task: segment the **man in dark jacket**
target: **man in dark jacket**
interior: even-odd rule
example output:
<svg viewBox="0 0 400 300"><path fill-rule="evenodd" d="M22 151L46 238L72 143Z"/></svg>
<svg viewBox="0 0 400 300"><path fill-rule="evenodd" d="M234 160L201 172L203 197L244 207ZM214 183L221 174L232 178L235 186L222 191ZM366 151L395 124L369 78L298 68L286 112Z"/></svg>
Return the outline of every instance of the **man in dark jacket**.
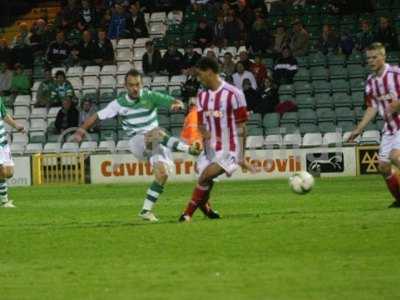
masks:
<svg viewBox="0 0 400 300"><path fill-rule="evenodd" d="M375 41L378 42L382 43L385 47L387 51L391 51L398 50L398 45L397 34L395 28L390 24L389 19L385 17L381 17L379 27L375 35Z"/></svg>
<svg viewBox="0 0 400 300"><path fill-rule="evenodd" d="M92 40L91 33L88 31L84 31L82 36L82 40L80 42L77 47L77 57L80 65L83 66L91 65L95 64L95 60L97 55L97 48L96 43Z"/></svg>
<svg viewBox="0 0 400 300"><path fill-rule="evenodd" d="M183 65L183 57L182 53L177 50L176 46L172 43L168 46L168 50L164 55L162 61L163 69L165 69L170 76L176 75L180 75Z"/></svg>
<svg viewBox="0 0 400 300"><path fill-rule="evenodd" d="M193 44L191 43L186 44L185 53L183 57L183 67L184 69L188 69L196 65L197 61L201 58L201 55L195 51L194 52Z"/></svg>
<svg viewBox="0 0 400 300"><path fill-rule="evenodd" d="M57 133L63 133L66 129L74 127L78 127L79 123L79 112L76 108L74 103L73 102L71 97L67 97L63 99L62 108L58 113L56 117L55 124L56 129Z"/></svg>
<svg viewBox="0 0 400 300"><path fill-rule="evenodd" d="M113 46L111 42L107 37L106 31L104 29L100 29L98 32L98 40L96 46L96 55L95 62L100 65L109 65L114 64L115 59Z"/></svg>
<svg viewBox="0 0 400 300"><path fill-rule="evenodd" d="M144 74L149 75L153 75L157 74L160 70L161 69L162 61L161 55L159 50L154 48L153 42L152 41L148 41L145 45L146 51L143 55L142 62L143 60L143 70Z"/></svg>
<svg viewBox="0 0 400 300"><path fill-rule="evenodd" d="M56 36L56 40L52 42L49 46L47 50L47 60L52 67L57 66L61 66L65 65L70 54L70 49L71 51L69 44L65 42L65 37L63 32L58 32Z"/></svg>
<svg viewBox="0 0 400 300"><path fill-rule="evenodd" d="M126 22L126 29L129 33L130 37L134 39L147 37L149 36L147 27L143 13L139 11L137 5L133 4L131 4L129 10L130 14L127 19Z"/></svg>
<svg viewBox="0 0 400 300"><path fill-rule="evenodd" d="M280 58L278 58L274 67L274 79L275 81L278 85L283 84L291 84L293 83L293 79L298 69L298 64L296 59L292 54L289 48L285 47L282 52L282 54Z"/></svg>

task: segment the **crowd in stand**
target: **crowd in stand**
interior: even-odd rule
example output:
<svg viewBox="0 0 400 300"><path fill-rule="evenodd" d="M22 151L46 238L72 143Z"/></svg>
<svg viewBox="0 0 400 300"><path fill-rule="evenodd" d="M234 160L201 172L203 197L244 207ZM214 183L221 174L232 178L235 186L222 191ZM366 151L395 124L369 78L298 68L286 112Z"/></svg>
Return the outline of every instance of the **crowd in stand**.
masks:
<svg viewBox="0 0 400 300"><path fill-rule="evenodd" d="M379 41L390 51L399 49L398 35L389 18L382 16L376 26L367 20L361 20L358 33L337 31L329 24L324 25L321 35L315 44L311 44L310 35L299 19L295 19L290 23L278 22L272 27L264 1L183 0L179 1L163 0L142 1L138 0L69 0L63 2L63 8L52 25L46 19L39 19L29 28L26 23L20 23L18 33L9 45L5 39L0 39L0 95L22 95L30 93L31 77L34 60L44 56L46 69L42 83L37 94L37 107L62 106L64 115L58 119L57 127L60 132L70 118L73 123L80 122L71 106L75 108L74 91L63 72L57 72L54 79L50 71L52 67L67 66L107 65L115 63L115 55L111 39L149 37L149 32L143 12L150 12L156 8L168 11L168 24L177 24L182 22L182 11L197 11L205 9L216 12L214 19L202 17L198 21L193 40L187 42L182 53L172 41L167 50L163 56L152 41L146 43L143 58L143 71L145 75L187 75L187 80L182 87L182 94L185 99L195 96L199 86L193 68L201 54L194 50L200 48L206 56L212 57L220 62L221 72L225 79L244 91L250 110L263 113L274 111L275 104L279 103L277 89L281 84L292 83L297 70L297 58L308 54L311 48L326 54L331 53L349 55L355 50L361 51L372 42ZM229 51L219 58L215 49L230 46L238 47L245 46L236 57ZM340 14L346 1L329 1L332 14ZM274 2L275 6L305 5L308 1L281 0ZM263 62L265 58L272 59L274 64L269 70Z"/></svg>

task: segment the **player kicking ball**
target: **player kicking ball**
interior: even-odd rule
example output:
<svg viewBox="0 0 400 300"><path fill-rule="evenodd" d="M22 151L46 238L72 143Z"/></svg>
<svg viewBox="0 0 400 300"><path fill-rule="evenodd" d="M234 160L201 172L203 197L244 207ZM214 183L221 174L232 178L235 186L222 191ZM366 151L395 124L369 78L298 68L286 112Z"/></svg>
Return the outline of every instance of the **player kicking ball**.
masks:
<svg viewBox="0 0 400 300"><path fill-rule="evenodd" d="M396 173L392 172L392 164L400 169L400 72L399 68L385 63L386 55L384 46L380 43L374 43L366 49L367 62L373 74L368 76L365 87L365 97L367 108L361 121L352 132L348 140L349 142L353 142L357 136L359 136L370 121L374 119L378 112L384 120L384 124L382 138L379 150L379 171L383 176L386 182L388 188L395 200L390 207L400 207L400 188L398 179Z"/></svg>
<svg viewBox="0 0 400 300"><path fill-rule="evenodd" d="M248 116L244 94L235 87L222 80L219 76L219 69L218 64L215 60L208 58L201 58L197 65L197 75L199 80L205 88L205 89L198 94L197 102L198 122L199 129L203 137L204 150L200 155L197 162L197 167L199 174L197 184L192 193L192 197L180 218L179 221L184 222L189 222L197 208L200 208L209 218L214 219L219 218L219 214L213 211L209 202L209 197L213 184L213 179L225 173L227 176L231 176L239 166L245 166L244 159L245 135L245 123Z"/></svg>
<svg viewBox="0 0 400 300"><path fill-rule="evenodd" d="M6 180L12 177L14 173L14 163L11 156L11 152L10 147L7 141L7 135L4 124L5 123L18 130L16 131L20 132L25 133L24 127L16 122L10 115L8 115L3 101L3 97L0 97L0 207L5 208L15 208L15 206L12 201L13 200L8 199L8 189Z"/></svg>
<svg viewBox="0 0 400 300"><path fill-rule="evenodd" d="M145 220L152 221L158 221L152 210L159 197L163 192L165 184L168 178L168 171L173 165L171 150L187 153L193 155L198 155L200 151L198 143L191 146L184 143L178 139L169 135L158 126L157 108L162 107L170 108L173 112L185 108L182 102L168 95L144 89L141 74L135 70L131 70L126 74L125 81L127 92L111 102L103 109L86 119L85 121L75 134L75 140L80 142L83 138L88 129L94 125L98 119L103 120L116 117L118 114L122 119L122 128L127 132L130 137L129 145L132 153L139 160L148 160L153 168L154 180L148 189L144 204L139 216Z"/></svg>

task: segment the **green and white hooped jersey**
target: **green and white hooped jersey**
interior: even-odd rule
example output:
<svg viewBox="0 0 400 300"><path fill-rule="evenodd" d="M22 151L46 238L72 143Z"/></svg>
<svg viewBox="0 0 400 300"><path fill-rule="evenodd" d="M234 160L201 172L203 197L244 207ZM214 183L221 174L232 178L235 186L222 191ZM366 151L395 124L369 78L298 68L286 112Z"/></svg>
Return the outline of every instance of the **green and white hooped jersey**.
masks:
<svg viewBox="0 0 400 300"><path fill-rule="evenodd" d="M7 139L7 133L5 128L4 119L6 117L7 113L6 108L4 104L3 99L4 98L0 97L0 147L3 147L8 144Z"/></svg>
<svg viewBox="0 0 400 300"><path fill-rule="evenodd" d="M116 99L111 102L103 109L97 112L98 118L101 120L112 118L118 115L122 118L122 128L127 132L130 137L140 133L144 133L158 127L157 107L163 107L170 108L171 105L174 98L168 95L152 91L145 89L141 89L139 98L135 100L131 100L128 95L125 93L121 95Z"/></svg>

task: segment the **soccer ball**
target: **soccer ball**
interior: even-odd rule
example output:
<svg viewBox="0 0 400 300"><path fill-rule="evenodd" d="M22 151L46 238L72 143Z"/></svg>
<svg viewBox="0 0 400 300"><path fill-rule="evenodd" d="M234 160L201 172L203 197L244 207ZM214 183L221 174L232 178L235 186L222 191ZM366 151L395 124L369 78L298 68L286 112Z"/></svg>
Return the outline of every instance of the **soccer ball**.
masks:
<svg viewBox="0 0 400 300"><path fill-rule="evenodd" d="M309 173L305 171L301 171L294 174L289 178L289 186L291 187L292 191L298 194L306 194L306 193L310 192L314 185L314 177Z"/></svg>

